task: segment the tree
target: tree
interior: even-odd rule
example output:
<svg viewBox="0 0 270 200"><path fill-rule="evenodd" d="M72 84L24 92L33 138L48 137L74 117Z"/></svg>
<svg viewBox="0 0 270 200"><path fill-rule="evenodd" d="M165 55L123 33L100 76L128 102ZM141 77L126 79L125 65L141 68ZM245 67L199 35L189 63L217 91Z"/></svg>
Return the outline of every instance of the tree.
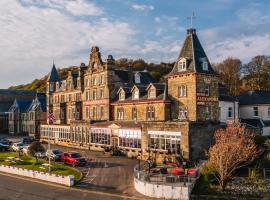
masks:
<svg viewBox="0 0 270 200"><path fill-rule="evenodd" d="M243 167L251 163L260 153L260 151L254 141L254 133L250 130L247 129L238 122L227 125L226 129L218 129L215 133L215 138L216 142L209 150L209 154L208 167L216 172L215 175L221 187L222 191L224 191L228 182L233 176L235 170Z"/></svg>
<svg viewBox="0 0 270 200"><path fill-rule="evenodd" d="M41 152L45 152L45 149L39 141L34 141L36 142L31 143L29 147L29 151L30 155L36 158L36 162L38 159L36 155L36 153Z"/></svg>
<svg viewBox="0 0 270 200"><path fill-rule="evenodd" d="M252 60L250 62L243 66L243 72L245 76L244 79L245 86L247 90L268 90L270 86L270 57L268 56L263 55L259 55L252 58Z"/></svg>
<svg viewBox="0 0 270 200"><path fill-rule="evenodd" d="M215 65L214 66L215 70L220 74L220 78L223 83L228 87L228 90L229 94L235 96L239 94L241 79L241 73L242 65L241 61L237 58L228 57L227 59L226 59L222 62Z"/></svg>

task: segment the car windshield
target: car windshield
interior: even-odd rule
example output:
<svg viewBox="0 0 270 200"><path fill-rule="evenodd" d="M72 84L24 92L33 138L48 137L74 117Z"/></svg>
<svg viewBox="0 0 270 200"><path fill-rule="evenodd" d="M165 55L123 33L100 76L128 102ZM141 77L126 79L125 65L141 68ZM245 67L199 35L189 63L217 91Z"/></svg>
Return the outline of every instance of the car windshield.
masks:
<svg viewBox="0 0 270 200"><path fill-rule="evenodd" d="M71 153L71 157L74 158L78 158L82 156L78 153Z"/></svg>
<svg viewBox="0 0 270 200"><path fill-rule="evenodd" d="M61 151L59 150L53 150L52 152L55 154L61 154Z"/></svg>

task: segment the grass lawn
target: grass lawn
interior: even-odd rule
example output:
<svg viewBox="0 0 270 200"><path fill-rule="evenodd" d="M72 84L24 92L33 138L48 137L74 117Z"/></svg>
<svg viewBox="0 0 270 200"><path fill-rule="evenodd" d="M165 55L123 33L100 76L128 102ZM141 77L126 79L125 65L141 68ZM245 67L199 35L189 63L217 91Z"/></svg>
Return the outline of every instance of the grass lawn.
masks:
<svg viewBox="0 0 270 200"><path fill-rule="evenodd" d="M19 167L22 168L32 170L47 172L47 170L46 169L42 169L42 164L47 163L49 163L47 161L39 159L36 163L36 158L29 156L22 156L19 158L23 161L16 163L7 162L8 157L19 157L18 153L12 152L0 152L0 164L11 166ZM80 180L81 176L81 173L75 169L65 165L59 163L51 162L52 167L51 169L51 173L61 175L74 175L75 179L76 182Z"/></svg>

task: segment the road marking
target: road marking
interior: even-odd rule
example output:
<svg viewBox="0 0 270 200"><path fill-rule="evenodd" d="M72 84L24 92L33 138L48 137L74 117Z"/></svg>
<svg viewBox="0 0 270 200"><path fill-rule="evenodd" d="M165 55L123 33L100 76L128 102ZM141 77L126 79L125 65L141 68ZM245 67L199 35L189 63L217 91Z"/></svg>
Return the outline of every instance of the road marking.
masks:
<svg viewBox="0 0 270 200"><path fill-rule="evenodd" d="M135 197L128 196L114 193L105 192L89 190L77 188L65 186L64 185L60 185L52 183L46 182L39 180L28 178L23 177L21 176L0 172L0 175L7 176L14 178L23 180L32 182L41 184L46 185L63 189L67 189L71 191L83 192L91 194L102 195L112 197L116 197L126 199L141 200L145 200L145 198ZM150 198L146 197L148 198L146 199L152 199Z"/></svg>

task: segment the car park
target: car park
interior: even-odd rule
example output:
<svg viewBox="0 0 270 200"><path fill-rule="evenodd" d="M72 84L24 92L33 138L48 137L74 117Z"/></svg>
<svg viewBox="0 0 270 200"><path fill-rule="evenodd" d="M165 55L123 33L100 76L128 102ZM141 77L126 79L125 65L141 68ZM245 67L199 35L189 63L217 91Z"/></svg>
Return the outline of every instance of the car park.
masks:
<svg viewBox="0 0 270 200"><path fill-rule="evenodd" d="M66 152L61 155L61 161L65 163L66 164L72 165L73 167L78 166L83 166L87 164L87 163L86 159L82 157L80 153L76 152Z"/></svg>
<svg viewBox="0 0 270 200"><path fill-rule="evenodd" d="M2 152L9 151L10 150L10 146L9 145L0 143L0 151Z"/></svg>
<svg viewBox="0 0 270 200"><path fill-rule="evenodd" d="M50 156L50 160L51 159L55 161L57 161L61 159L62 152L58 149L53 149L51 150L47 150L46 153L46 158L48 159Z"/></svg>
<svg viewBox="0 0 270 200"><path fill-rule="evenodd" d="M44 152L36 152L35 155L37 158L41 158L42 159L47 158L46 153Z"/></svg>
<svg viewBox="0 0 270 200"><path fill-rule="evenodd" d="M16 152L19 151L21 151L25 146L25 144L21 143L14 143L11 147L12 150Z"/></svg>

